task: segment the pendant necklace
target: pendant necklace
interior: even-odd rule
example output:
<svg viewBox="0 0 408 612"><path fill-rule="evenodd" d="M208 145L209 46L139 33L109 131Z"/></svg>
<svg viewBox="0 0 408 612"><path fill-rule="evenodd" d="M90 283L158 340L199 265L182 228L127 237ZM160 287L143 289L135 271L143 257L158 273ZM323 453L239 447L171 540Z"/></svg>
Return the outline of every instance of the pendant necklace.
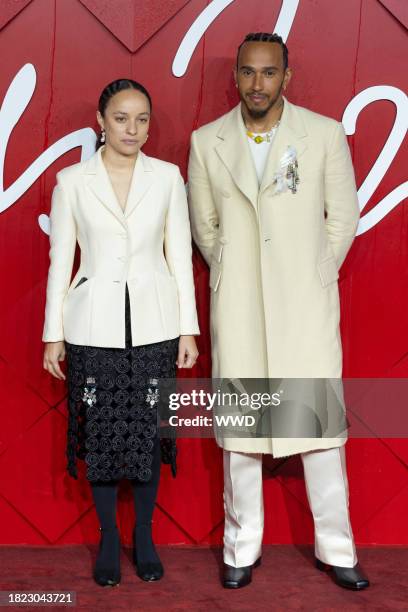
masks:
<svg viewBox="0 0 408 612"><path fill-rule="evenodd" d="M267 132L262 135L258 133L258 134L255 133L247 129L246 133L248 137L252 139L256 144L261 144L262 142L266 142L270 143L272 141L272 137L274 132L278 127L280 123L280 119L273 127L270 131Z"/></svg>

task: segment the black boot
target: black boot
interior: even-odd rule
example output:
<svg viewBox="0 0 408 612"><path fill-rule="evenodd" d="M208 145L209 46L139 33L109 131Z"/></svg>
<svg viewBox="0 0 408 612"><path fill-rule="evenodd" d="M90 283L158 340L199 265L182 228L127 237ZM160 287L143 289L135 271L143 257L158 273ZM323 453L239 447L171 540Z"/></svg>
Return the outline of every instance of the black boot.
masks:
<svg viewBox="0 0 408 612"><path fill-rule="evenodd" d="M370 585L369 581L362 571L358 563L353 568L349 568L338 566L332 566L324 563L318 559L316 559L316 567L321 571L328 571L332 572L334 580L339 586L354 590L362 590L366 588Z"/></svg>
<svg viewBox="0 0 408 612"><path fill-rule="evenodd" d="M237 568L224 563L223 588L236 589L244 587L251 583L252 579L252 569L258 567L261 563L261 556L251 565Z"/></svg>
<svg viewBox="0 0 408 612"><path fill-rule="evenodd" d="M133 560L136 567L136 573L143 581L156 581L162 578L164 574L164 569L156 550L152 538L151 527L151 523L147 524L137 524L134 529L133 534Z"/></svg>
<svg viewBox="0 0 408 612"><path fill-rule="evenodd" d="M143 581L156 581L162 578L164 572L163 567L154 545L152 538L152 531L151 524L160 477L161 460L160 441L157 437L153 451L152 472L151 478L148 482L133 481L133 488L136 516L137 518L135 528L133 532L133 559L136 566L137 574Z"/></svg>
<svg viewBox="0 0 408 612"><path fill-rule="evenodd" d="M100 528L101 534L101 538L99 550L94 570L94 579L100 586L115 586L119 585L121 579L120 566L120 540L118 531L116 525L115 527L106 529Z"/></svg>
<svg viewBox="0 0 408 612"><path fill-rule="evenodd" d="M100 525L101 538L98 555L94 571L94 578L96 582L102 586L114 586L119 584L121 578L120 571L120 540L116 522L117 481L111 481L104 483L92 483L91 488Z"/></svg>

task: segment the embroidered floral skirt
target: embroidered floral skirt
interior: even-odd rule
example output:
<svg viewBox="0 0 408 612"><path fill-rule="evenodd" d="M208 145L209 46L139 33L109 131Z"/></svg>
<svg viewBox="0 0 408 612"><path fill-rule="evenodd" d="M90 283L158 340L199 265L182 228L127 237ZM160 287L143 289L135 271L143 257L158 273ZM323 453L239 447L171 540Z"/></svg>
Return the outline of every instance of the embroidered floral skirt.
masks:
<svg viewBox="0 0 408 612"><path fill-rule="evenodd" d="M151 479L154 444L159 435L160 415L163 411L160 401L159 378L175 378L178 347L178 338L132 348L131 341L129 293L126 285L126 349L80 346L66 342L68 396L69 413L67 439L67 468L70 475L77 479L77 459L84 459L87 468L86 477L91 482L118 480L122 478L135 479L146 482ZM162 462L171 464L173 476L176 472L176 443L174 437L160 438Z"/></svg>

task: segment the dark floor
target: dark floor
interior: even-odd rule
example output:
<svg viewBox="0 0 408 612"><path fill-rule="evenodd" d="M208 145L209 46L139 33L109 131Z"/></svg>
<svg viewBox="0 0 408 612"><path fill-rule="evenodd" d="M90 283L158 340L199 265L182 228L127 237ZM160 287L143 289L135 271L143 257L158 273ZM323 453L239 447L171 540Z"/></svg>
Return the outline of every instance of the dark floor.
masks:
<svg viewBox="0 0 408 612"><path fill-rule="evenodd" d="M314 568L311 547L264 546L262 566L255 570L252 585L236 591L225 590L220 585L221 550L204 548L161 547L159 551L165 568L165 577L157 583L143 583L134 573L129 549L125 549L122 556L122 582L115 588L101 588L92 581L91 574L96 552L96 546L70 546L49 548L19 547L1 547L1 569L0 590L39 591L76 591L76 609L102 612L109 611L183 611L187 610L211 612L219 610L269 612L284 610L343 611L366 610L370 612L392 610L408 610L408 547L381 547L359 548L359 560L371 581L371 587L363 592L354 592L339 588L328 576ZM35 609L51 609L41 606Z"/></svg>

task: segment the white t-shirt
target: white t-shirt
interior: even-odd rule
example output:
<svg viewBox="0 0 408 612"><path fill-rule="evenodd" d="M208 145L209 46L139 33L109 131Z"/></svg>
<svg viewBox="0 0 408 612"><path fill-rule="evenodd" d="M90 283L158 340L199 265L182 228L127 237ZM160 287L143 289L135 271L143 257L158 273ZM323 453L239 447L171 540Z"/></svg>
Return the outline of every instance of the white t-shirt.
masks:
<svg viewBox="0 0 408 612"><path fill-rule="evenodd" d="M253 139L247 136L257 175L259 184L261 184L263 175L272 142L276 133L277 127L275 127L269 132L270 136L270 142L264 141L260 143L256 143ZM266 133L256 133L256 136L266 137Z"/></svg>

